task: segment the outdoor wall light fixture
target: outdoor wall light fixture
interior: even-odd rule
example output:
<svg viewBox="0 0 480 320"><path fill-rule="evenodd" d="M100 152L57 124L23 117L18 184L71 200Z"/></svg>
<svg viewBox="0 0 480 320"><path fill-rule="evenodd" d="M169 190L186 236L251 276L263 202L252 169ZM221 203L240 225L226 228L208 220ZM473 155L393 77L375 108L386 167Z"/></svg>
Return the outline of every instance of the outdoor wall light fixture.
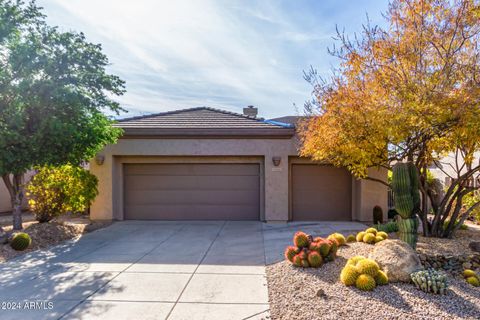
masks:
<svg viewBox="0 0 480 320"><path fill-rule="evenodd" d="M278 167L280 165L281 161L281 157L275 156L276 157L272 157L272 161L274 165L274 166Z"/></svg>
<svg viewBox="0 0 480 320"><path fill-rule="evenodd" d="M97 165L99 165L103 165L103 164L105 160L105 156L103 155L99 155L101 154L97 155L96 154L95 161Z"/></svg>

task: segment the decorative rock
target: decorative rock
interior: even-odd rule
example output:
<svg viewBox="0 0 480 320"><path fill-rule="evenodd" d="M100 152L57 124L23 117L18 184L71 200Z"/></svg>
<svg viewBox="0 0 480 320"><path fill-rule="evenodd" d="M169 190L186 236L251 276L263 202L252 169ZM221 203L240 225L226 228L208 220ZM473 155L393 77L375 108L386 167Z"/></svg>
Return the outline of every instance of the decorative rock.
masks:
<svg viewBox="0 0 480 320"><path fill-rule="evenodd" d="M325 298L327 297L324 291L325 290L319 289L316 294L317 297Z"/></svg>
<svg viewBox="0 0 480 320"><path fill-rule="evenodd" d="M7 243L9 238L9 234L8 233L4 231L2 227L0 227L0 244L5 244Z"/></svg>
<svg viewBox="0 0 480 320"><path fill-rule="evenodd" d="M466 262L462 264L463 268L468 269L470 269L472 266L472 264L468 262Z"/></svg>
<svg viewBox="0 0 480 320"><path fill-rule="evenodd" d="M416 271L423 269L421 262L415 251L406 243L400 240L386 240L376 244L373 251L369 254L369 258L375 260L380 266L383 271L386 272L390 282L411 282L410 274Z"/></svg>
<svg viewBox="0 0 480 320"><path fill-rule="evenodd" d="M480 242L471 242L470 244L469 242L469 247L472 251L479 252L480 252Z"/></svg>
<svg viewBox="0 0 480 320"><path fill-rule="evenodd" d="M4 233L0 233L0 244L4 244L8 243L8 234Z"/></svg>

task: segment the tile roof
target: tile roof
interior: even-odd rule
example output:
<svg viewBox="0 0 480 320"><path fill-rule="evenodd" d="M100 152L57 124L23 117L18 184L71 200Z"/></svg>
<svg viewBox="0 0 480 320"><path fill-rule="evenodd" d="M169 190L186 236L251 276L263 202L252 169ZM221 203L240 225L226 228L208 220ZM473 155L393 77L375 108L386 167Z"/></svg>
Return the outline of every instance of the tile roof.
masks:
<svg viewBox="0 0 480 320"><path fill-rule="evenodd" d="M230 136L292 136L294 133L294 126L286 123L281 123L227 111L206 107L199 107L197 108L185 109L148 115L128 118L117 120L116 127L124 128L124 136Z"/></svg>
<svg viewBox="0 0 480 320"><path fill-rule="evenodd" d="M288 124L282 124L268 121L261 118L256 118L237 113L206 107L200 107L196 108L186 109L122 119L114 125L122 128L175 128L186 128L190 129L197 128L220 129L259 128L268 128L272 129L281 128L289 128Z"/></svg>

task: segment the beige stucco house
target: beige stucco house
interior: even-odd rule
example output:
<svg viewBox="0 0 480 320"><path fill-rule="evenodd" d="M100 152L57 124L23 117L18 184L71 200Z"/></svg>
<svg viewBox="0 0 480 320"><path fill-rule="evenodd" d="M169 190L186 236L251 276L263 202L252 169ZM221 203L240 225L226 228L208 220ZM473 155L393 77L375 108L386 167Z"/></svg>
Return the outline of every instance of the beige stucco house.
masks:
<svg viewBox="0 0 480 320"><path fill-rule="evenodd" d="M91 218L105 220L113 219L190 220L258 220L271 222L298 220L349 220L372 221L372 207L379 205L387 211L387 189L379 183L354 179L347 170L324 164L317 164L298 156L298 143L293 125L276 121L266 120L256 117L256 107L244 108L244 115L203 107L124 119L116 125L124 129L124 134L117 144L108 146L91 161L90 169L99 179L99 195L91 207ZM386 179L386 172L371 170L373 176Z"/></svg>
<svg viewBox="0 0 480 320"><path fill-rule="evenodd" d="M0 214L7 213L5 214L11 213L12 209L11 200L10 195L7 188L4 183L3 179L0 178ZM24 177L25 183L28 183L35 172L31 170L26 173ZM26 198L24 197L22 208L25 210L29 209L28 208L28 203Z"/></svg>

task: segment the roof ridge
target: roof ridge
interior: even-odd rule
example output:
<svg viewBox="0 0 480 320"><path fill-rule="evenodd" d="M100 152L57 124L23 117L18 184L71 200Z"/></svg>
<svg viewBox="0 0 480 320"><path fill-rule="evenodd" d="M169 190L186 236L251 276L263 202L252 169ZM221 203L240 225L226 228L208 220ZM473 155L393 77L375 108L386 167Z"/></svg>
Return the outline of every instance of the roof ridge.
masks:
<svg viewBox="0 0 480 320"><path fill-rule="evenodd" d="M205 109L208 110L225 114L228 114L244 118L258 121L263 122L264 122L265 118L262 117L258 118L254 116L247 115L231 111L220 109L209 107L204 106Z"/></svg>
<svg viewBox="0 0 480 320"><path fill-rule="evenodd" d="M206 107L194 107L190 108L180 109L162 112L154 113L144 115L129 117L115 120L118 122L122 122L126 121L142 119L159 116L174 114L186 112L200 110L208 108Z"/></svg>
<svg viewBox="0 0 480 320"><path fill-rule="evenodd" d="M162 112L130 117L116 120L119 122L131 120L142 119L151 117L167 115L200 110L207 110L220 113L232 115L244 118L263 122L265 119L261 117L259 118L252 116L241 114L236 112L205 106L200 107L196 107L181 109Z"/></svg>

